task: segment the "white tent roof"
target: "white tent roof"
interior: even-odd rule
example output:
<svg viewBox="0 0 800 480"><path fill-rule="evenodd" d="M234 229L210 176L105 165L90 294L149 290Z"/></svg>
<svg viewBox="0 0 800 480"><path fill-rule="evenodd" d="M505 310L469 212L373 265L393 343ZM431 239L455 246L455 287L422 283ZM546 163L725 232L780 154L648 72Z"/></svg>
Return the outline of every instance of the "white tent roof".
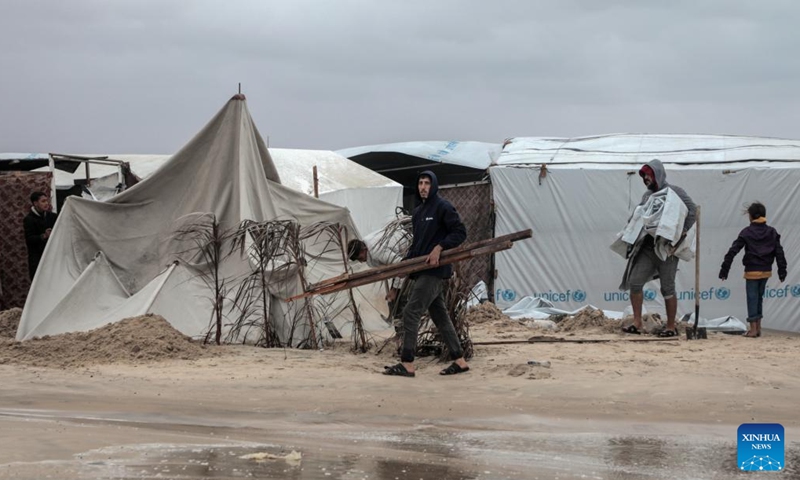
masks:
<svg viewBox="0 0 800 480"><path fill-rule="evenodd" d="M494 165L571 165L575 164L592 165L640 165L658 157L664 164L682 165L720 165L747 162L786 162L790 165L800 167L800 141L774 138L718 135L635 134L614 134L597 136L569 138L535 137L516 137L507 142Z"/></svg>
<svg viewBox="0 0 800 480"><path fill-rule="evenodd" d="M313 167L317 165L320 193L326 193L344 189L359 188L402 187L401 185L332 151L270 148L269 151L285 185L289 186L294 189L309 194L313 194Z"/></svg>
<svg viewBox="0 0 800 480"><path fill-rule="evenodd" d="M465 141L417 141L348 148L336 151L349 159L366 153L381 152L391 152L400 153L424 159L430 161L467 167L482 170L487 169L500 152L501 145L492 143Z"/></svg>

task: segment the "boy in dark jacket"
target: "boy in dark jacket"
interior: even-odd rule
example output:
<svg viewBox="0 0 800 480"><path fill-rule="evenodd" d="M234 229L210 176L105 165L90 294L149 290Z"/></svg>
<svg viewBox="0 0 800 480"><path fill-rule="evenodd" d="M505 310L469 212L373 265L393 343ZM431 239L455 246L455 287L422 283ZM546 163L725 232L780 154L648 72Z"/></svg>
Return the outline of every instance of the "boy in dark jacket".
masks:
<svg viewBox="0 0 800 480"><path fill-rule="evenodd" d="M771 277L773 260L777 262L779 279L783 283L787 274L787 264L780 241L780 236L776 230L766 224L766 209L763 204L756 202L749 206L747 210L751 224L741 231L724 258L719 275L720 280L726 281L733 259L743 247L745 251L743 262L745 273L749 331L743 336L750 337L759 337L761 333L761 323L763 315L763 300L767 279Z"/></svg>
<svg viewBox="0 0 800 480"><path fill-rule="evenodd" d="M448 313L444 299L444 279L452 277L452 265L438 265L441 251L457 247L466 240L466 229L454 207L446 200L438 196L438 179L432 171L424 171L418 176L417 190L421 203L412 213L413 241L406 258L411 258L427 255L426 263L435 267L412 274L410 278L414 280L403 314L403 324L404 336L401 354L401 363L386 368L383 374L411 377L415 376L414 360L420 319L424 312L428 311L441 336L454 362L439 374L449 375L467 372L469 368L464 358L459 339Z"/></svg>

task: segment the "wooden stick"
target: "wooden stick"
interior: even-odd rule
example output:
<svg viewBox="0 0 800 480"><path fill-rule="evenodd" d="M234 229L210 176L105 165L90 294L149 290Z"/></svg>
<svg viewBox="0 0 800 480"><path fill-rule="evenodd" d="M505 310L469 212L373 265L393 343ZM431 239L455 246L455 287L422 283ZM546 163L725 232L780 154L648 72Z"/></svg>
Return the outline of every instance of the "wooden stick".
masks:
<svg viewBox="0 0 800 480"><path fill-rule="evenodd" d="M350 274L344 274L326 279L311 285L308 288L309 291L321 288L325 286L341 283L342 281L353 280L364 277L369 277L378 272L389 272L402 269L407 266L424 263L428 256L423 255L415 258L404 260L400 262ZM532 236L532 231L530 229L494 238L461 245L453 249L445 250L441 253L440 264L444 264L444 261L451 256L456 255L462 252L478 248L502 243L508 241L512 242L529 238ZM391 278L398 275L393 275L386 278Z"/></svg>
<svg viewBox="0 0 800 480"><path fill-rule="evenodd" d="M609 339L565 339L561 337L551 337L539 336L524 340L509 340L497 341L473 342L473 345L480 346L515 344L548 343L603 343L626 342L638 342L642 343L653 342L678 341L678 337L670 338L631 338Z"/></svg>
<svg viewBox="0 0 800 480"><path fill-rule="evenodd" d="M695 319L693 329L694 338L697 339L697 333L700 309L700 212L701 210L699 204L696 207L695 230L696 234L695 243L696 241L695 250Z"/></svg>
<svg viewBox="0 0 800 480"><path fill-rule="evenodd" d="M345 279L333 284L327 284L321 287L310 288L304 293L288 298L287 301L292 301L314 295L322 295L357 287L399 276L409 275L421 271L465 260L474 257L493 253L511 248L513 242L507 241L497 245L491 245L456 253L440 260L439 264L435 266L422 262L416 262L395 269L387 270L379 268L368 270L370 275L362 275L357 278ZM428 258L423 256L418 258Z"/></svg>
<svg viewBox="0 0 800 480"><path fill-rule="evenodd" d="M318 173L317 166L315 165L314 164L312 172L313 178L313 188L314 196L315 198L319 198L319 189L318 191L319 186Z"/></svg>

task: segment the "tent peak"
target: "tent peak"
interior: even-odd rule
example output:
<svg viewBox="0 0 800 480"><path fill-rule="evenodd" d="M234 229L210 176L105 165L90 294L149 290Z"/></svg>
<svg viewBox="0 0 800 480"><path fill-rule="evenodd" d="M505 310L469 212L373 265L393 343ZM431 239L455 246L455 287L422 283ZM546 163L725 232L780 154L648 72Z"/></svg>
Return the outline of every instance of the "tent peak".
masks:
<svg viewBox="0 0 800 480"><path fill-rule="evenodd" d="M245 95L241 93L237 93L230 99L233 100L240 100L245 101L246 99Z"/></svg>

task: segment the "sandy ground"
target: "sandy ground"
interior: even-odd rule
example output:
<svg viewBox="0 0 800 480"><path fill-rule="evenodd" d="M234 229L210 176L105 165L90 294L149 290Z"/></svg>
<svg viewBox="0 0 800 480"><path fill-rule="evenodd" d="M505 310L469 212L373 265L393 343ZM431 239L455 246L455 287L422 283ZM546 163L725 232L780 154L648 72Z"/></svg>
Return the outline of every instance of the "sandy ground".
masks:
<svg viewBox="0 0 800 480"><path fill-rule="evenodd" d="M542 335L574 340L610 340L604 343L532 343L476 345L470 372L446 378L437 374L445 365L430 358L418 359L416 379L380 375L384 365L395 362L388 348L382 353L352 354L345 343L332 345L322 351L265 349L242 346L204 347L188 341L159 317L140 317L85 334L63 335L21 343L12 341L13 323L19 311L0 312L0 364L0 478L38 478L30 465L69 459L93 450L134 443L206 442L234 438L253 442L269 432L270 440L290 439L297 445L304 432L323 432L327 429L405 429L421 425L445 426L450 429L514 432L531 430L534 417L538 431L552 429L648 431L655 425L681 424L693 432L734 432L739 423L776 422L793 431L800 428L800 336L768 331L759 339L712 333L707 340L630 342L631 338L647 338L616 333L618 325L607 320L586 318L561 331L536 330L503 316L488 306L472 313L471 331L474 342L508 342ZM550 361L550 368L527 365L530 360Z"/></svg>

